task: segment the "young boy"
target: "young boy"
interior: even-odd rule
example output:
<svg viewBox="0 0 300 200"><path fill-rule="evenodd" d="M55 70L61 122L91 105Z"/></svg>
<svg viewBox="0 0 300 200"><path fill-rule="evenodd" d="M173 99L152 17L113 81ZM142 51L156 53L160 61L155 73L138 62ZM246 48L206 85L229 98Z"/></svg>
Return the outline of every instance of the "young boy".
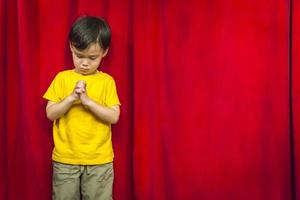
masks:
<svg viewBox="0 0 300 200"><path fill-rule="evenodd" d="M102 19L86 16L78 19L73 25L70 31L69 36L70 49L72 54L74 69L63 71L57 74L43 97L48 100L46 111L48 119L53 120L53 127L54 147L52 156L53 162L53 199L80 199L105 200L112 199L113 171L113 152L111 140L111 124L117 123L120 115L119 101L116 88L115 83L112 77L105 73L97 70L102 60L108 52L111 36L111 32L107 23Z"/></svg>

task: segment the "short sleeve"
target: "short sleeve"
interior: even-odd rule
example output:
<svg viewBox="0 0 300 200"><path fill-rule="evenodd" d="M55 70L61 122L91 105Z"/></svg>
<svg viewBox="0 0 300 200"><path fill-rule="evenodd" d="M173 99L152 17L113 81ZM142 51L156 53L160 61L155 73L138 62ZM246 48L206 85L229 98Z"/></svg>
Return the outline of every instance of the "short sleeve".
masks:
<svg viewBox="0 0 300 200"><path fill-rule="evenodd" d="M46 92L42 97L50 101L57 102L61 101L63 99L62 90L62 80L61 73L58 73L50 85Z"/></svg>
<svg viewBox="0 0 300 200"><path fill-rule="evenodd" d="M109 78L109 81L107 85L107 89L106 102L105 102L108 107L110 107L116 105L121 105L118 97L116 85L114 80L113 79L112 77L110 80Z"/></svg>

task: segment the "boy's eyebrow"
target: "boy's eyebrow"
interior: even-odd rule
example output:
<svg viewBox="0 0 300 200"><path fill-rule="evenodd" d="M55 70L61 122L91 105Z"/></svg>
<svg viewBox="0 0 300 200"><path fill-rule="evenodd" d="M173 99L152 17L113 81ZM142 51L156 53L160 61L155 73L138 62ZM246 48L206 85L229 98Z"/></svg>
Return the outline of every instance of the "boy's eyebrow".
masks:
<svg viewBox="0 0 300 200"><path fill-rule="evenodd" d="M93 54L89 55L86 56L90 57L98 57L100 55L96 54ZM85 55L79 52L75 52L76 55L85 56Z"/></svg>

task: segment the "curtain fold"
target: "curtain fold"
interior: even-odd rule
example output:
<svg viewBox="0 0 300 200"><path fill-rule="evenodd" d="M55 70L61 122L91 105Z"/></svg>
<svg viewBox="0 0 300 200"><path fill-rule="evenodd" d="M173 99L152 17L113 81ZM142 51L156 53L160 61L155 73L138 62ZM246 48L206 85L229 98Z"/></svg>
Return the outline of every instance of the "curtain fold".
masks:
<svg viewBox="0 0 300 200"><path fill-rule="evenodd" d="M291 75L291 89L292 97L291 95L292 107L291 113L292 115L292 127L291 127L293 131L292 136L292 143L293 145L292 154L294 158L294 166L293 168L294 170L292 174L293 178L294 186L294 192L297 200L300 199L300 184L299 186L300 180L300 142L300 103L299 105L300 99L300 61L299 57L300 53L300 40L299 36L300 32L300 25L299 27L300 19L300 1L292 1L291 18L291 25L292 29L291 36L291 71L290 69Z"/></svg>
<svg viewBox="0 0 300 200"><path fill-rule="evenodd" d="M112 43L100 69L112 75L116 82L121 103L121 117L119 123L113 127L113 142L115 154L115 170L114 199L129 200L231 199L256 200L292 200L299 199L299 157L298 126L300 117L299 102L300 87L299 78L299 2L294 0L291 14L290 1L242 0L161 1L121 0L108 1L84 0L41 1L35 0L0 0L0 94L0 181L0 199L18 200L51 199L51 152L53 147L51 122L46 119L45 108L46 103L41 97L58 71L73 68L67 38L70 25L81 14L101 16L109 22L112 30ZM290 44L290 33L292 29L292 50ZM292 95L289 91L292 80ZM290 107L292 97L292 114Z"/></svg>

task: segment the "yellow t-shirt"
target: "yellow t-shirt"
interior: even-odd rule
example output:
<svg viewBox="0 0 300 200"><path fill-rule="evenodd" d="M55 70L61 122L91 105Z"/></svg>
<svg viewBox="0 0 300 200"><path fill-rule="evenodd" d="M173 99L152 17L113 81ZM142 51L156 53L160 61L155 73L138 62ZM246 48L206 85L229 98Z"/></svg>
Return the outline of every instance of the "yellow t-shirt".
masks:
<svg viewBox="0 0 300 200"><path fill-rule="evenodd" d="M53 122L53 128L54 148L52 158L55 161L68 164L74 164L87 165L102 164L112 162L114 157L111 139L111 125L103 122L96 117L83 106L78 99L63 116ZM46 92L43 97L50 101L59 102L72 93L77 81L81 80L85 80L86 82L87 93L89 97L98 103L109 107L115 105L120 105L114 80L110 75L100 71L92 75L85 76L75 72L74 70L67 70L58 73Z"/></svg>

